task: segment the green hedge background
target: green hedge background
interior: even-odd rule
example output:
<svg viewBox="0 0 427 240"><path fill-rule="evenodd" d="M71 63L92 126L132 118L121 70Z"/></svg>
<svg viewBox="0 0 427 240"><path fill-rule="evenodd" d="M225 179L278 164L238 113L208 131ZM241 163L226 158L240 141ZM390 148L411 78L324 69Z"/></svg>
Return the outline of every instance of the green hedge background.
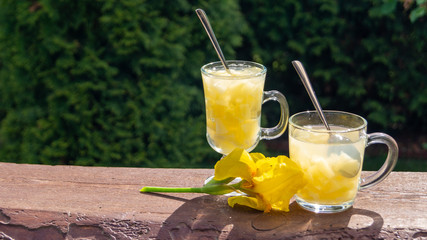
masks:
<svg viewBox="0 0 427 240"><path fill-rule="evenodd" d="M266 89L277 89L287 96L292 113L313 108L307 95L291 64L291 60L298 59L304 63L321 103L325 109L336 109L353 112L366 117L370 124L370 131L376 130L398 135L410 134L427 135L427 26L424 1L415 1L411 6L396 0L375 1L293 0L278 1L244 0L186 1L114 0L2 0L0 7L0 161L27 163L149 167L195 167L212 166L219 157L206 143L203 95L200 67L208 62L217 61L217 57L194 10L201 7L206 11L227 59L240 59L257 61L268 67ZM277 105L264 107L264 126L276 123ZM264 144L259 147L267 152Z"/></svg>

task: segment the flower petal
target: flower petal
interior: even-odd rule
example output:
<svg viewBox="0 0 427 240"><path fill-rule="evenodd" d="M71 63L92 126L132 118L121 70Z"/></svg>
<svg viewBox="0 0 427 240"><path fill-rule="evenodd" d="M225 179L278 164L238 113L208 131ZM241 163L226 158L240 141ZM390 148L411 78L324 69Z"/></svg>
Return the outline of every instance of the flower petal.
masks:
<svg viewBox="0 0 427 240"><path fill-rule="evenodd" d="M217 162L215 166L215 173L214 180L222 180L227 178L234 177L234 178L239 177L250 182L252 178L256 173L256 167L254 162L248 152L242 149L235 149L229 154Z"/></svg>
<svg viewBox="0 0 427 240"><path fill-rule="evenodd" d="M256 162L261 159L263 159L266 157L261 153L250 153L250 155L252 158L254 162Z"/></svg>
<svg viewBox="0 0 427 240"><path fill-rule="evenodd" d="M253 179L254 186L251 191L262 195L265 207L271 205L272 209L284 211L289 211L289 204L290 200L295 193L305 185L304 175L299 165L287 157L285 156L279 156L275 158L267 158L256 162L258 169L257 175Z"/></svg>
<svg viewBox="0 0 427 240"><path fill-rule="evenodd" d="M235 197L230 197L228 198L228 202L229 206L234 207L236 204L249 207L254 209L262 211L266 209L266 206L264 206L263 201L259 199L257 198L259 197L240 196L233 196Z"/></svg>

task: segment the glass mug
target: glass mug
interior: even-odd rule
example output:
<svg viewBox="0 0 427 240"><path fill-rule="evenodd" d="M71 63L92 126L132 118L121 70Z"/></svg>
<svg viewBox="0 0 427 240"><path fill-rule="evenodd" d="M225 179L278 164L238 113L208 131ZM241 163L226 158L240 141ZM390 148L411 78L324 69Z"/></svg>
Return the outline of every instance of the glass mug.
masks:
<svg viewBox="0 0 427 240"><path fill-rule="evenodd" d="M201 69L205 99L207 131L207 140L210 146L216 151L222 154L226 155L236 148L241 148L250 151L254 149L260 140L264 139L268 140L277 138L283 134L286 129L289 115L289 108L285 97L279 91L263 91L267 69L263 65L253 62L236 60L226 61L230 71L226 71L221 62L215 62L204 65ZM271 100L279 102L281 110L280 121L274 128L260 128L261 108L262 104Z"/></svg>
<svg viewBox="0 0 427 240"><path fill-rule="evenodd" d="M318 213L330 213L344 211L352 206L358 190L370 187L384 180L396 165L398 157L398 146L394 139L385 133L375 133L367 134L367 120L355 114L337 111L323 111L331 130L326 130L316 111L308 111L295 114L289 118L289 146L290 158L299 163L304 172L307 185L296 194L296 202L304 209ZM361 174L365 147L377 143L387 144L388 149L388 155L384 164L378 171L366 178L361 178Z"/></svg>

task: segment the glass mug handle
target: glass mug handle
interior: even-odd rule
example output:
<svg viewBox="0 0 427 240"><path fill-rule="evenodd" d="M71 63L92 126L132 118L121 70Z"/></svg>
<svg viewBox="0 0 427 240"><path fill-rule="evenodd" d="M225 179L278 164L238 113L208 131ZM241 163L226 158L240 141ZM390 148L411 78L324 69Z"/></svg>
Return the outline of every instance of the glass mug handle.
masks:
<svg viewBox="0 0 427 240"><path fill-rule="evenodd" d="M270 140L273 139L280 137L285 131L288 123L289 113L289 109L287 101L284 95L278 91L274 90L270 91L267 91L263 92L263 104L271 100L279 102L281 110L281 113L279 122L275 127L271 128L261 128L260 139Z"/></svg>
<svg viewBox="0 0 427 240"><path fill-rule="evenodd" d="M384 133L372 133L368 135L367 147L373 144L377 144L378 143L387 145L388 149L388 154L385 162L379 170L373 174L365 178L362 178L361 183L360 189L365 189L373 186L384 180L388 176L395 166L397 162L398 156L398 146L395 140L390 136Z"/></svg>

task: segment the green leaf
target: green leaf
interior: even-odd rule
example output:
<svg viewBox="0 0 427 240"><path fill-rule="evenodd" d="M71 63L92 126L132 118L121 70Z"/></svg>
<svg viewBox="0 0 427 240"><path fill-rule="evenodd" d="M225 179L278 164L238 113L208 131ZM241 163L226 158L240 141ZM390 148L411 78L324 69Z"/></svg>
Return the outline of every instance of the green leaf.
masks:
<svg viewBox="0 0 427 240"><path fill-rule="evenodd" d="M397 2L399 0L383 0L383 4L382 2L379 6L373 7L375 8L370 9L369 14L374 17L380 17L388 15L394 12L396 8Z"/></svg>
<svg viewBox="0 0 427 240"><path fill-rule="evenodd" d="M419 18L425 15L426 15L426 7L420 6L411 11L409 18L410 16L410 21L413 22L414 22Z"/></svg>
<svg viewBox="0 0 427 240"><path fill-rule="evenodd" d="M427 3L427 0L416 0L417 5L421 5L425 3Z"/></svg>

